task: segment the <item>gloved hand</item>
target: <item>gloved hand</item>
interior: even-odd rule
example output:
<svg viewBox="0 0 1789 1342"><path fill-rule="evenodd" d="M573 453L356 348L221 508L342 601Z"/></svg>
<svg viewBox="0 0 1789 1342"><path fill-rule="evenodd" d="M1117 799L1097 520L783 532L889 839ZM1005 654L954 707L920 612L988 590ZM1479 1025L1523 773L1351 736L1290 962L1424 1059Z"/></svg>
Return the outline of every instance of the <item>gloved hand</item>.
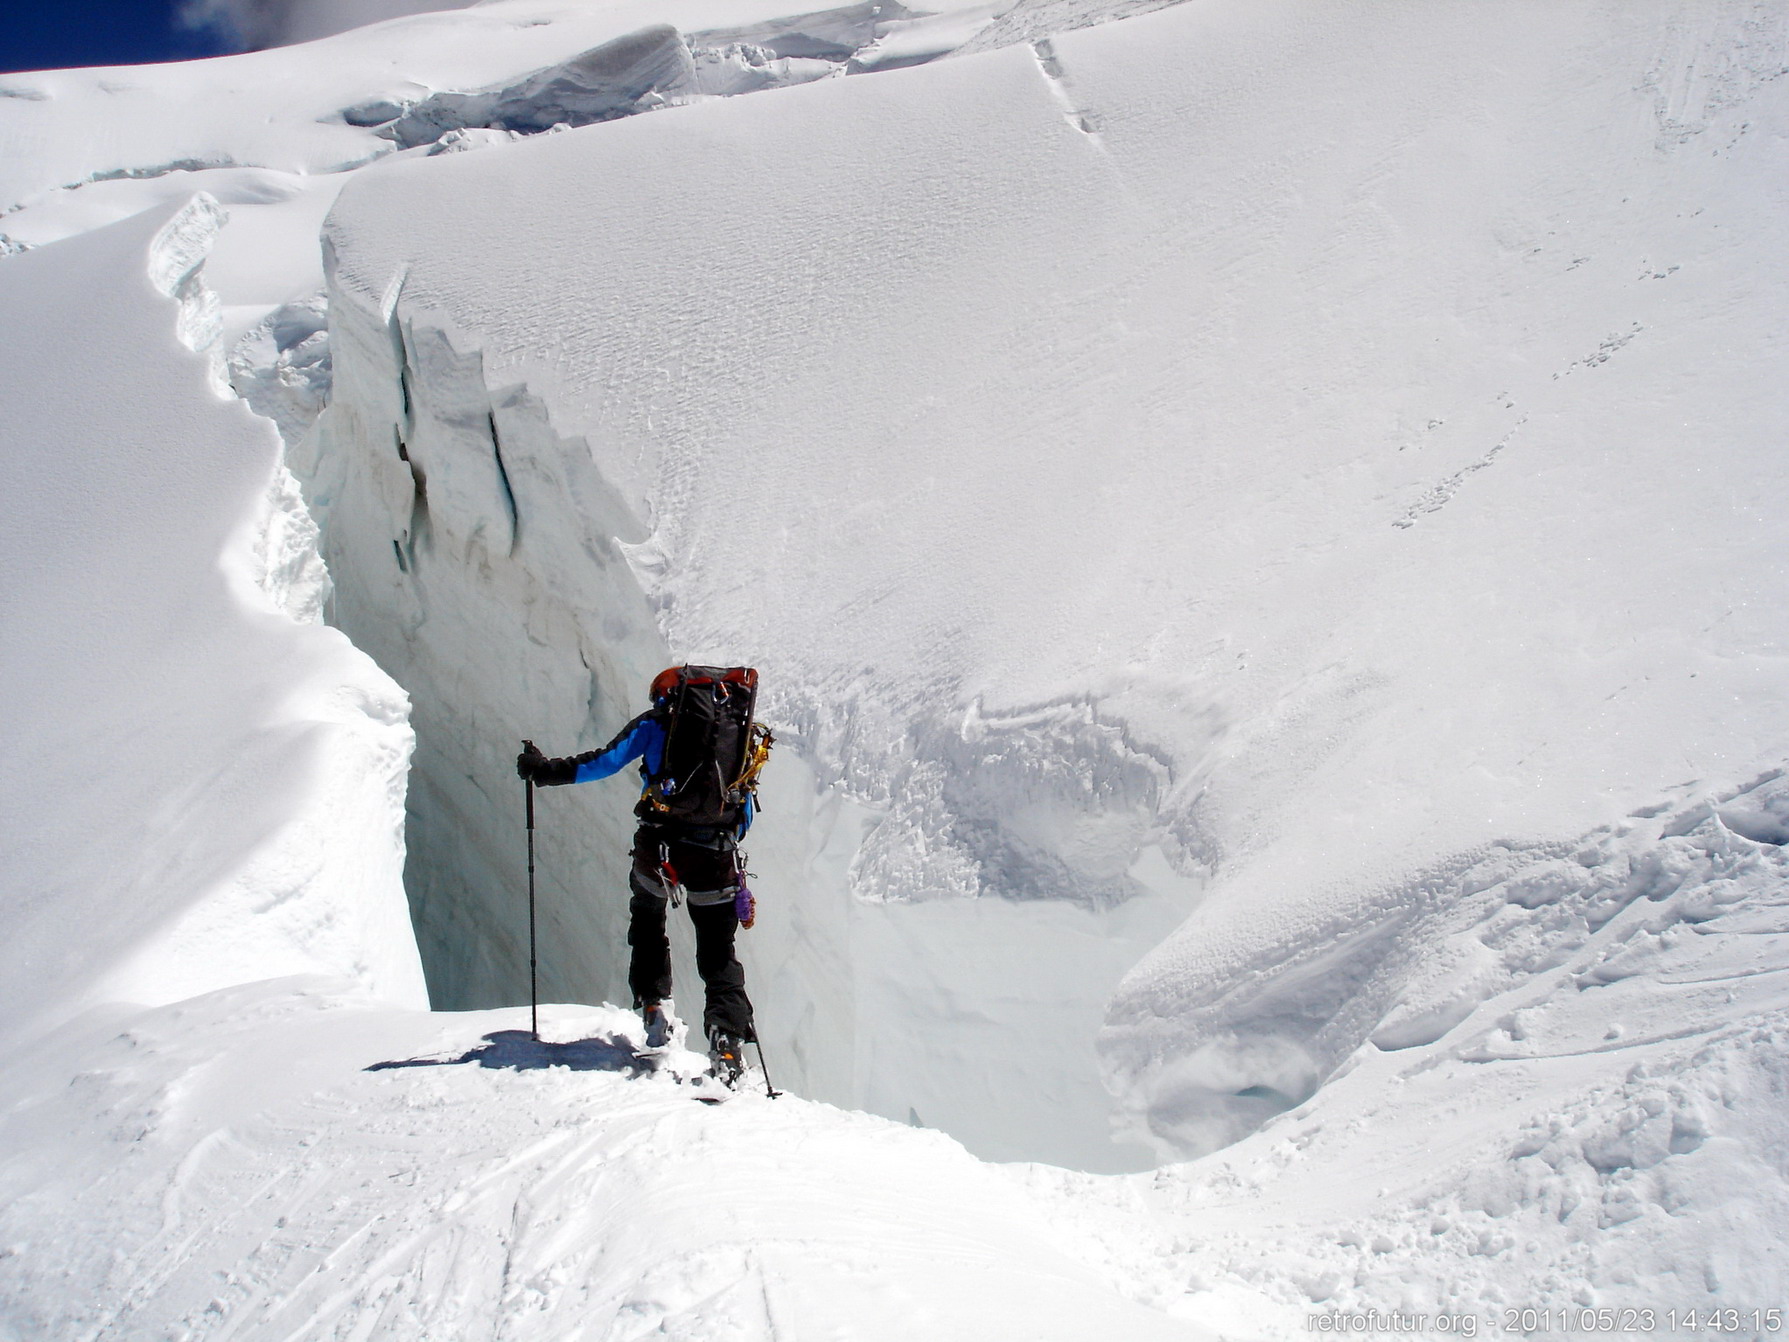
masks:
<svg viewBox="0 0 1789 1342"><path fill-rule="evenodd" d="M535 781L542 766L548 763L547 758L532 741L523 741L524 748L517 758L516 765L518 776L527 781Z"/></svg>

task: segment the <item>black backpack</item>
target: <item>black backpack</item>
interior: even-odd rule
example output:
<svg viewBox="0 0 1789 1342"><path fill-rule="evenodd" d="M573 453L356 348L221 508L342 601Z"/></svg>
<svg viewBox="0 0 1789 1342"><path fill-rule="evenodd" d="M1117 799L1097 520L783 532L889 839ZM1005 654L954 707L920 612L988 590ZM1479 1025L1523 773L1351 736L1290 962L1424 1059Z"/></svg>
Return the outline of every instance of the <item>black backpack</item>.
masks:
<svg viewBox="0 0 1789 1342"><path fill-rule="evenodd" d="M680 668L666 704L666 741L659 771L649 778L637 812L645 820L691 827L736 830L746 818L748 801L755 809L757 780L774 739L766 728L754 720L758 676L755 669L687 665Z"/></svg>

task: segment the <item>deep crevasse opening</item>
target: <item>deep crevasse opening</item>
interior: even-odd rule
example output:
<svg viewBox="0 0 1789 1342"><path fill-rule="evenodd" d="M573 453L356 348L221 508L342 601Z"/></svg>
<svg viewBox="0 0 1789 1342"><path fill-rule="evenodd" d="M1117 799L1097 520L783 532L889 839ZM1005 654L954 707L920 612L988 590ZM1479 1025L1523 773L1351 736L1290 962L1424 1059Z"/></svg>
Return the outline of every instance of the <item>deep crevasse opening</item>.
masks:
<svg viewBox="0 0 1789 1342"><path fill-rule="evenodd" d="M760 898L760 923L739 938L772 1075L799 1094L950 1132L985 1159L1030 1159L1098 1171L1149 1168L1157 1156L1146 1144L1116 1139L1095 1045L1106 1003L1124 973L1183 920L1199 892L1150 839L1160 768L1125 749L1084 705L933 731L968 754L950 783L965 850L977 856L982 893L866 899L863 885L900 888L910 829L866 846L887 809L818 771L807 747L819 715L771 684L763 711L782 736L763 789L764 815L746 845ZM411 693L418 744L409 789L406 884L435 1009L472 1009L526 1001L528 977L522 791L511 762L523 736L557 755L599 746L640 707L651 674L674 660L741 657L738 649L668 649L627 553L643 528L582 443L556 435L544 404L524 388L487 387L481 362L391 294L382 313L337 290L329 303L335 374L332 406L294 453L333 577L332 619ZM626 867L633 826L631 786L620 780L537 793L539 970L542 1000L626 1003ZM699 1021L701 992L686 918L670 919L680 1015ZM1104 769L1105 795L1071 795ZM865 863L886 869L866 883Z"/></svg>

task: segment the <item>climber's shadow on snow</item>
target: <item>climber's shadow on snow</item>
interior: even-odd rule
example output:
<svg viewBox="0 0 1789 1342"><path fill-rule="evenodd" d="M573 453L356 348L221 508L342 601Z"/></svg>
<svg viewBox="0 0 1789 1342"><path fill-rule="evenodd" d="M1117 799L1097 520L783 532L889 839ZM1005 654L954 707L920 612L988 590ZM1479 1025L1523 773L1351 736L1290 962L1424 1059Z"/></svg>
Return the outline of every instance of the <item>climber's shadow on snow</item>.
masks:
<svg viewBox="0 0 1789 1342"><path fill-rule="evenodd" d="M373 1071L415 1067L454 1066L473 1062L482 1067L527 1070L562 1067L577 1071L611 1071L639 1077L652 1068L635 1055L635 1046L623 1038L598 1037L562 1043L536 1039L529 1031L501 1030L484 1036L485 1044L453 1057L429 1057L374 1063L364 1070Z"/></svg>

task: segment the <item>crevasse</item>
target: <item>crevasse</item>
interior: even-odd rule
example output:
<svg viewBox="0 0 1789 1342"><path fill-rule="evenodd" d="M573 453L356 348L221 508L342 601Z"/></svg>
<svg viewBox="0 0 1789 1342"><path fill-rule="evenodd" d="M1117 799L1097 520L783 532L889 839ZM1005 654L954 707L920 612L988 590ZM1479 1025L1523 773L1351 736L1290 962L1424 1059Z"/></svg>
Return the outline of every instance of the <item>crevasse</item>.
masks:
<svg viewBox="0 0 1789 1342"><path fill-rule="evenodd" d="M526 1000L527 966L522 790L511 763L523 736L558 754L600 745L639 708L651 674L688 652L667 647L636 572L648 535L638 507L604 476L584 442L559 436L542 401L523 386L488 386L480 357L406 304L401 277L377 306L339 284L328 295L335 377L332 405L293 453L334 580L330 618L410 691L418 746L409 789L406 886L436 1009L470 1009ZM1194 889L1155 855L1135 856L1153 815L1157 767L1074 706L947 730L931 747L948 759L948 791L988 893L915 902L853 893L899 885L899 858L863 841L883 813L804 759L802 710L772 693L765 709L784 737L764 786L765 815L747 845L764 913L742 942L772 1073L799 1093L950 1131L981 1154L1098 1169L1141 1168L1154 1159L1145 1148L1114 1143L1094 1045L1105 1001L1126 969L1182 920ZM633 822L626 782L541 793L537 799L540 983L545 1001L625 1001L626 863ZM684 1015L698 1018L700 994L685 927L672 920ZM1120 803L1105 809L1078 795L1090 763ZM897 866L866 880L865 862Z"/></svg>

